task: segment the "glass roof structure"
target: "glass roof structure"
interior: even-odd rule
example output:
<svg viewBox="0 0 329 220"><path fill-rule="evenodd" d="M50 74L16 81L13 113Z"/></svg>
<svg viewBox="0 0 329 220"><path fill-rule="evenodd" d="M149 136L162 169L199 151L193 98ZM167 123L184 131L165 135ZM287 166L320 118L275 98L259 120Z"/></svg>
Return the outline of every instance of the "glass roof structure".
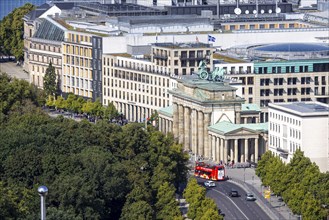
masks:
<svg viewBox="0 0 329 220"><path fill-rule="evenodd" d="M305 43L285 43L281 44L274 44L257 47L254 49L258 51L279 52L308 52L325 51L329 51L329 46L317 44Z"/></svg>
<svg viewBox="0 0 329 220"><path fill-rule="evenodd" d="M39 38L54 41L64 41L64 30L54 24L48 20L44 19L43 20L38 29L34 35L35 38Z"/></svg>

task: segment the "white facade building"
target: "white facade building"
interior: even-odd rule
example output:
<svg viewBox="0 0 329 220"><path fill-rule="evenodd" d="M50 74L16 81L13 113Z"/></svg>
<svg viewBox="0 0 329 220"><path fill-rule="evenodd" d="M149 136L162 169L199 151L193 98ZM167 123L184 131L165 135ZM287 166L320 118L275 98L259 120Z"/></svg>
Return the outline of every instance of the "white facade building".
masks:
<svg viewBox="0 0 329 220"><path fill-rule="evenodd" d="M269 103L269 148L274 154L279 156L283 161L287 163L291 160L296 149L299 148L303 151L305 156L310 158L311 161L316 163L319 167L321 172L329 171L329 106L319 102L298 102L294 103Z"/></svg>

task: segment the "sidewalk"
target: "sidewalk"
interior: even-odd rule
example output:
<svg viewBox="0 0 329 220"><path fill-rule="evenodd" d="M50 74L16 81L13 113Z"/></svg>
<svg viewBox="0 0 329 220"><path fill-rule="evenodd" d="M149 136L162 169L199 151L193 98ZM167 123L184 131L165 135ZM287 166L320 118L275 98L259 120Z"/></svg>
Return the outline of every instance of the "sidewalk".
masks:
<svg viewBox="0 0 329 220"><path fill-rule="evenodd" d="M273 219L280 219L287 220L289 219L294 220L298 220L298 216L293 215L290 209L286 206L284 202L279 200L279 197L272 195L270 199L264 199L264 192L267 188L263 187L261 181L255 173L255 168L234 168L232 169L226 169L226 175L231 179L229 180L243 187L247 191L254 193L257 198L257 201L263 210L270 214Z"/></svg>
<svg viewBox="0 0 329 220"><path fill-rule="evenodd" d="M10 76L14 77L18 79L21 79L29 81L29 74L24 71L22 66L17 66L15 62L9 61L7 62L0 62L0 72L2 72L6 73Z"/></svg>

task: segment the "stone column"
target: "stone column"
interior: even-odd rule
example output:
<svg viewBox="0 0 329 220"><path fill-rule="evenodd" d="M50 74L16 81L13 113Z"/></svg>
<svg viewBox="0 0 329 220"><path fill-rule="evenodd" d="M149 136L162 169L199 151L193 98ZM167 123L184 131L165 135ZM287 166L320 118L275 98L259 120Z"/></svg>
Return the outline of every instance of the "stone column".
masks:
<svg viewBox="0 0 329 220"><path fill-rule="evenodd" d="M187 150L189 149L190 143L190 108L188 107L184 107L184 118L185 116L184 121L184 149Z"/></svg>
<svg viewBox="0 0 329 220"><path fill-rule="evenodd" d="M209 158L211 154L209 146L210 139L209 141L208 136L209 138L208 131L208 127L210 123L210 118L209 113L204 113L204 123L203 127L204 126L203 130L204 134L203 133L204 141L204 153L205 157Z"/></svg>
<svg viewBox="0 0 329 220"><path fill-rule="evenodd" d="M215 137L216 139L215 154L215 156L216 160L214 160L218 163L220 162L222 155L222 153L220 151L220 145L221 139L217 137Z"/></svg>
<svg viewBox="0 0 329 220"><path fill-rule="evenodd" d="M198 149L197 135L198 133L197 134L198 129L197 124L197 113L196 109L193 109L192 112L192 117L191 121L192 123L191 127L192 133L192 150L195 154L199 154Z"/></svg>
<svg viewBox="0 0 329 220"><path fill-rule="evenodd" d="M166 130L165 128L165 134L166 134L170 131L169 128L169 120L165 119L165 126Z"/></svg>
<svg viewBox="0 0 329 220"><path fill-rule="evenodd" d="M162 119L160 116L158 122L159 120L159 131L163 133L164 133L164 131L162 125ZM146 118L145 119L146 121Z"/></svg>
<svg viewBox="0 0 329 220"><path fill-rule="evenodd" d="M255 163L259 162L258 161L258 152L259 148L258 143L258 138L255 138Z"/></svg>
<svg viewBox="0 0 329 220"><path fill-rule="evenodd" d="M219 159L223 161L224 163L224 142L222 138L219 138L219 149L220 147L219 154Z"/></svg>
<svg viewBox="0 0 329 220"><path fill-rule="evenodd" d="M179 138L179 143L183 144L184 140L184 107L181 105L178 106L179 115L178 119L179 121L178 130L179 128L178 132Z"/></svg>
<svg viewBox="0 0 329 220"><path fill-rule="evenodd" d="M207 135L208 139L208 146L210 158L211 156L212 158L215 162L215 154L213 154L214 148L215 150L215 145L213 145L212 140L212 136L215 140L215 144L216 142L215 136L209 135Z"/></svg>
<svg viewBox="0 0 329 220"><path fill-rule="evenodd" d="M179 116L178 105L177 103L173 103L173 132L174 138L177 138L178 136L178 118Z"/></svg>
<svg viewBox="0 0 329 220"><path fill-rule="evenodd" d="M240 111L238 111L237 110L236 114L235 118L236 116L235 122L236 120L236 124L240 124L240 118L241 120Z"/></svg>
<svg viewBox="0 0 329 220"><path fill-rule="evenodd" d="M198 151L199 155L203 155L204 157L204 146L205 148L204 143L204 116L202 111L198 111L198 137L197 135L198 143Z"/></svg>
<svg viewBox="0 0 329 220"><path fill-rule="evenodd" d="M234 142L234 160L236 164L238 161L238 139L235 139Z"/></svg>
<svg viewBox="0 0 329 220"><path fill-rule="evenodd" d="M211 157L212 157L214 161L216 161L216 157L217 159L216 154L216 137L214 136L210 136L212 137L211 141L212 139L211 150Z"/></svg>
<svg viewBox="0 0 329 220"><path fill-rule="evenodd" d="M232 163L232 160L234 160L234 149L233 151L232 141L229 140L230 150L230 159Z"/></svg>
<svg viewBox="0 0 329 220"><path fill-rule="evenodd" d="M229 148L228 144L228 140L224 140L223 138L224 142L221 142L225 144L223 145L224 153L224 158L223 158L225 163L229 162L228 161L228 150L229 150L228 146Z"/></svg>
<svg viewBox="0 0 329 220"><path fill-rule="evenodd" d="M244 152L245 156L244 159L245 157L245 162L250 162L249 159L249 151L248 153L249 148L248 144L248 140L246 137L244 144Z"/></svg>

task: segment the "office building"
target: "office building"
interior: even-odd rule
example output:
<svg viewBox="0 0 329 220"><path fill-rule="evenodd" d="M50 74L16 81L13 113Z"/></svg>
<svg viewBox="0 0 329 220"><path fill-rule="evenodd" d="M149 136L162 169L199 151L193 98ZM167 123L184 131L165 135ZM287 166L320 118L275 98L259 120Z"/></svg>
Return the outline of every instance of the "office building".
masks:
<svg viewBox="0 0 329 220"><path fill-rule="evenodd" d="M279 156L283 161L287 163L291 160L296 149L299 149L303 151L305 156L310 158L311 161L316 163L319 167L321 172L325 172L329 171L329 106L319 102L298 102L294 103L269 103L269 148L274 154Z"/></svg>
<svg viewBox="0 0 329 220"><path fill-rule="evenodd" d="M213 66L223 68L227 73L226 77L237 81L241 81L243 86L241 94L245 99L247 103L253 103L259 105L262 110L261 122L266 122L268 119L267 107L269 103L285 102L318 101L325 103L329 103L329 63L328 59L329 53L329 47L325 45L313 44L270 44L272 45L254 46L247 46L250 48L233 48L225 54L230 56L215 55L214 57L220 59L221 63L215 63ZM237 59L237 54L239 54L240 59Z"/></svg>
<svg viewBox="0 0 329 220"><path fill-rule="evenodd" d="M210 63L212 62L211 49L210 44L196 43L156 43L146 47L145 51L147 56L142 55L136 56L129 54L103 54L103 104L107 105L112 101L117 109L125 114L130 121L141 121L150 116L156 110L171 105L171 99L167 89L175 87L176 78L180 78L183 76L190 75L197 70L200 61L205 59ZM133 52L134 48L128 49ZM139 46L138 49L144 51Z"/></svg>

